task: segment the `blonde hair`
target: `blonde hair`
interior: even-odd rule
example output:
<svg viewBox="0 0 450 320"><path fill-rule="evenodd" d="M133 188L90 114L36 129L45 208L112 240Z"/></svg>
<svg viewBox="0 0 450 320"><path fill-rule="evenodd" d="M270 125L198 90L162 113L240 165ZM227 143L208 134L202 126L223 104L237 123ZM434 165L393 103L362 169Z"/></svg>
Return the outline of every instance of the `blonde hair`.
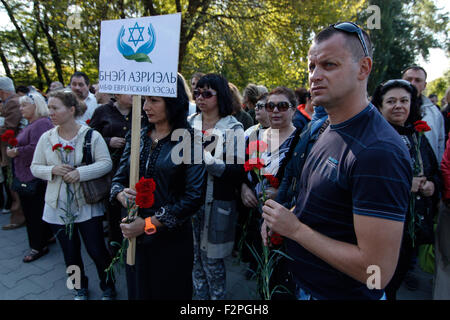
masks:
<svg viewBox="0 0 450 320"><path fill-rule="evenodd" d="M47 117L49 113L48 107L46 102L44 98L40 93L36 92L32 92L22 96L19 100L19 104L22 105L25 103L29 103L35 105L35 116L38 118L43 117Z"/></svg>

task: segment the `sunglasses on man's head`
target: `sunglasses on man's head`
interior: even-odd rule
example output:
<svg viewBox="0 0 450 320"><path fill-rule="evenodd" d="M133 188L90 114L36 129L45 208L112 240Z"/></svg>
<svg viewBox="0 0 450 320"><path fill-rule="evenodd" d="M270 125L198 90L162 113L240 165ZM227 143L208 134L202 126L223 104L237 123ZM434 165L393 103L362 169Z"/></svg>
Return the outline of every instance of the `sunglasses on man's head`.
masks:
<svg viewBox="0 0 450 320"><path fill-rule="evenodd" d="M265 104L265 107L268 112L273 112L275 108L275 107L281 112L287 111L293 105L289 102L285 101L282 101L277 103L269 102Z"/></svg>
<svg viewBox="0 0 450 320"><path fill-rule="evenodd" d="M212 97L213 96L217 95L218 94L209 90L204 90L206 91L201 92L198 90L194 90L193 94L195 99L199 97L200 95L204 98L207 99Z"/></svg>
<svg viewBox="0 0 450 320"><path fill-rule="evenodd" d="M369 56L368 48L367 47L362 31L360 27L354 23L350 22L344 22L340 23L331 25L334 29L340 30L349 33L356 33L359 39L364 51L365 56Z"/></svg>

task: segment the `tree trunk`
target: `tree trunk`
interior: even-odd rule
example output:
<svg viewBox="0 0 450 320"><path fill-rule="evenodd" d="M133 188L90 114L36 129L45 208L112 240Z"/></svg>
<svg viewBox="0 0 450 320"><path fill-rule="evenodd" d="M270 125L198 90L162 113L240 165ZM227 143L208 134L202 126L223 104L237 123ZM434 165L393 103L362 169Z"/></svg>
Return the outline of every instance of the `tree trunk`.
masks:
<svg viewBox="0 0 450 320"><path fill-rule="evenodd" d="M181 26L180 42L179 57L179 70L185 56L188 43L191 41L198 29L206 23L208 19L206 13L211 4L211 0L190 0L187 11L184 15Z"/></svg>
<svg viewBox="0 0 450 320"><path fill-rule="evenodd" d="M12 79L13 79L10 68L9 67L8 60L7 62L6 56L5 56L1 46L0 47L0 58L2 62L3 66L5 70L6 76Z"/></svg>
<svg viewBox="0 0 450 320"><path fill-rule="evenodd" d="M15 27L22 42L25 47L30 53L33 57L36 63L36 64L40 66L44 74L44 76L47 82L48 86L50 86L51 80L49 76L48 71L43 63L39 58L37 54L37 52L32 50L24 36L22 31L15 18L11 9L8 5L4 0L0 0L4 6L6 10L11 21Z"/></svg>
<svg viewBox="0 0 450 320"><path fill-rule="evenodd" d="M64 81L62 69L62 63L57 45L55 41L49 32L48 22L48 18L46 13L44 10L44 23L41 19L40 14L40 8L39 4L36 0L34 3L36 10L36 17L40 26L44 33L46 37L52 58L54 62L59 81L64 84Z"/></svg>

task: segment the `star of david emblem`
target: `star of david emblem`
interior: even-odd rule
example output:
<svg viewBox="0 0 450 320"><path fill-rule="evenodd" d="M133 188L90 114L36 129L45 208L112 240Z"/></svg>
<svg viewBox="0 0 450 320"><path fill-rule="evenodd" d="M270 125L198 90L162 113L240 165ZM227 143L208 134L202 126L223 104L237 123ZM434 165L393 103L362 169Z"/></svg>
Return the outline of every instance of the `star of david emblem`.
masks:
<svg viewBox="0 0 450 320"><path fill-rule="evenodd" d="M128 28L130 33L130 37L129 37L128 41L133 43L135 47L136 47L139 42L144 41L142 32L143 34L144 27L139 27L138 23L136 22L133 28ZM136 39L135 39L133 34L135 30L139 32L138 38Z"/></svg>

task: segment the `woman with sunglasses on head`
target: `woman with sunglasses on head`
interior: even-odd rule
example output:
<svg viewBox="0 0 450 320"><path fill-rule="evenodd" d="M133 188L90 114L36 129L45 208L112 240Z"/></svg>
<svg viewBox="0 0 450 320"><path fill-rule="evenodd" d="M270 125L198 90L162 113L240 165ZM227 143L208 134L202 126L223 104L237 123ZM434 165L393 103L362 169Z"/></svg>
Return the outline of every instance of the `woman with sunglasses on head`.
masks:
<svg viewBox="0 0 450 320"><path fill-rule="evenodd" d="M189 121L195 130L196 140L202 144L204 161L207 173L206 193L203 206L193 218L194 232L194 255L195 255L193 276L195 293L198 298L204 300L211 299L216 300L225 298L226 275L224 258L231 254L233 249L237 216L236 205L236 190L242 177L240 168L243 162L243 155L238 155L237 150L239 141L244 139L243 125L232 116L232 98L227 79L217 74L207 74L198 81L194 93L197 105L201 112L190 117ZM234 140L234 151L224 143Z"/></svg>
<svg viewBox="0 0 450 320"><path fill-rule="evenodd" d="M187 122L189 102L182 79L177 76L177 98L147 96L143 107L148 119L148 125L141 129L140 142L140 158L139 177L155 180L154 203L148 208L140 208L137 219L129 224L120 224L124 238L136 238L135 264L134 271L127 267L128 300L192 300L193 237L192 226L190 217L197 212L203 201L202 191L205 179L205 171L204 166L193 161L192 129ZM130 200L136 199L136 190L128 187L129 181L131 142L131 134L127 134L125 148L117 171L112 181L111 200L117 199L125 211ZM177 159L180 152L179 145L191 152L186 160L186 154L182 154L183 161ZM180 142L171 138L180 132L184 139Z"/></svg>
<svg viewBox="0 0 450 320"><path fill-rule="evenodd" d="M396 294L410 267L414 256L419 245L434 243L433 220L439 199L439 166L432 149L426 137L415 129L414 123L421 119L420 108L417 97L417 89L407 81L400 79L394 79L381 84L376 88L371 101L378 109L384 117L400 135L410 152L411 160L411 166L414 175L410 194L414 201L414 206L410 204L404 225L403 239L398 263L395 273L385 290L388 300L396 300Z"/></svg>
<svg viewBox="0 0 450 320"><path fill-rule="evenodd" d="M43 96L36 92L28 93L19 99L20 109L23 118L27 119L28 125L17 135L17 145L13 147L7 147L7 156L13 159L14 167L13 181L11 189L17 192L19 196L26 221L28 240L31 250L23 259L25 263L35 261L48 252L48 242L54 237L48 224L42 220L44 205L44 201L46 186L46 182L32 175L30 168L36 146L42 134L53 127L52 123L48 118L48 107Z"/></svg>

